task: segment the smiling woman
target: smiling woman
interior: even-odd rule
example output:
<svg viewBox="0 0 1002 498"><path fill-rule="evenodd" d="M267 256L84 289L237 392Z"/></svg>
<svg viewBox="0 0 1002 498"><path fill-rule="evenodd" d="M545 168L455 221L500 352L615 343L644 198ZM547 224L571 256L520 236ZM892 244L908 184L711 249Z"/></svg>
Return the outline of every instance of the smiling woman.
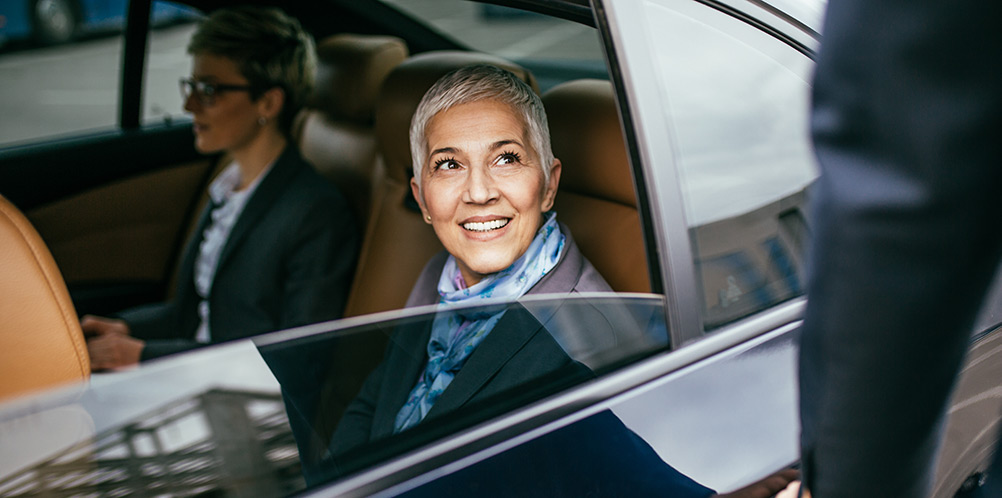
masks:
<svg viewBox="0 0 1002 498"><path fill-rule="evenodd" d="M407 306L437 304L451 307L499 298L513 301L524 295L539 293L566 295L581 292L612 290L578 249L566 227L558 224L551 209L560 177L560 162L552 157L545 111L540 99L529 86L508 71L489 65L472 65L448 73L427 91L413 116L410 133L415 178L411 187L425 218L446 248L427 264L411 293ZM591 375L585 366L573 360L530 313L501 309L488 312L439 314L432 323L398 329L380 366L370 376L358 397L349 405L331 441L330 451L335 455L408 428L547 375L565 375L569 378L585 378Z"/></svg>

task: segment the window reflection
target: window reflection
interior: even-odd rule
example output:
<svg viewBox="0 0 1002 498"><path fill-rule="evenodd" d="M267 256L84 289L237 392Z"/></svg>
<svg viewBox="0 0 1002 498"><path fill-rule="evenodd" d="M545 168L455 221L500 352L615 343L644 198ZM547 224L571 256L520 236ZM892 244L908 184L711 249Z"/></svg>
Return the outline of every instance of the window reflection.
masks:
<svg viewBox="0 0 1002 498"><path fill-rule="evenodd" d="M527 299L514 303L499 303L439 311L325 335L317 335L263 347L261 353L281 383L308 482L320 482L349 473L591 379L626 362L668 348L662 297L621 297L605 294L558 299ZM405 430L396 421L428 363L427 345L432 325L436 319L472 314L502 315L494 329L472 353L422 419Z"/></svg>
<svg viewBox="0 0 1002 498"><path fill-rule="evenodd" d="M280 396L273 393L215 389L156 409L146 416L71 447L45 462L0 478L0 496L76 496L81 495L126 496L170 495L185 496L207 493L226 495L265 496L283 495L304 488L298 457Z"/></svg>
<svg viewBox="0 0 1002 498"><path fill-rule="evenodd" d="M646 24L658 27L647 31L662 97L664 116L671 125L672 141L699 284L702 288L704 329L712 329L803 294L803 248L808 234L805 222L806 195L817 174L808 138L809 75L813 65L809 57L747 23L694 2L686 3L652 0L645 3Z"/></svg>

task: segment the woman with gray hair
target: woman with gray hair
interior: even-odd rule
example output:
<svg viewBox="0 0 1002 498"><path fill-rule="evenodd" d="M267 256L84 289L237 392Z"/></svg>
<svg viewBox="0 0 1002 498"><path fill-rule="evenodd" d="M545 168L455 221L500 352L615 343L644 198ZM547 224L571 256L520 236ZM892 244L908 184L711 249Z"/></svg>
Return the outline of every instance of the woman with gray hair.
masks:
<svg viewBox="0 0 1002 498"><path fill-rule="evenodd" d="M426 220L446 249L428 262L410 295L406 306L446 305L431 323L397 329L383 360L346 411L332 439L330 449L335 454L410 428L422 422L548 375L591 376L590 371L570 358L550 334L528 313L513 312L502 306L497 311L465 314L451 308L490 299L514 301L526 294L565 294L612 289L579 251L566 227L559 224L552 209L560 177L561 163L552 154L546 117L541 100L530 87L509 72L488 64L464 67L442 77L426 92L412 119L410 134L414 173L412 191Z"/></svg>
<svg viewBox="0 0 1002 498"><path fill-rule="evenodd" d="M209 344L341 317L357 251L357 232L343 196L304 161L289 137L292 121L312 90L316 59L313 41L296 20L277 9L251 6L217 10L198 26L187 49L193 58L191 77L179 81L186 111L192 114L196 150L208 154L222 154L233 161L208 185L209 202L184 253L172 301L120 312L118 320L85 315L82 321L94 370L115 368Z"/></svg>
<svg viewBox="0 0 1002 498"><path fill-rule="evenodd" d="M328 446L327 460L303 462L309 483L357 469L365 450L350 450L433 421L442 422L458 410L510 408L539 394L537 390L549 383L563 386L592 377L593 373L564 350L561 342L577 331L601 334L630 325L616 309L593 313L571 305L562 320L555 317L565 311L557 308L538 314L511 303L524 295L611 291L610 287L579 251L567 227L558 223L552 210L562 166L552 155L545 112L539 97L512 73L486 64L462 68L444 76L426 93L413 116L410 134L414 173L411 188L425 218L446 248L425 266L409 297L407 306L440 305L433 320L397 326L381 364L370 374L358 396L349 404ZM589 417L429 484L418 493L428 495L467 495L495 489L512 496L661 496L705 498L715 493L666 464L650 446L607 409ZM796 474L786 471L722 497L764 498L783 488ZM374 452L385 452L386 446L374 445ZM488 306L459 307L482 302ZM466 421L484 419L481 413Z"/></svg>

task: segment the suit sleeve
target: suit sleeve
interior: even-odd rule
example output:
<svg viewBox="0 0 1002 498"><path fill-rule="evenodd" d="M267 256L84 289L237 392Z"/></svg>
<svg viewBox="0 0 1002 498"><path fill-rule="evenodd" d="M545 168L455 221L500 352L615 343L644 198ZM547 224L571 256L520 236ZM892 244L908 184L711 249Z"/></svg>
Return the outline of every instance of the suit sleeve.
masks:
<svg viewBox="0 0 1002 498"><path fill-rule="evenodd" d="M141 353L140 361L145 361L198 348L204 346L196 341L179 337L181 328L178 316L178 302L175 300L142 306L118 313L118 317L126 321L130 329L130 334L134 337L144 340L145 344Z"/></svg>
<svg viewBox="0 0 1002 498"><path fill-rule="evenodd" d="M286 277L283 283L283 302L280 329L335 319L342 316L358 255L359 237L353 218L347 214L347 208L343 201L339 203L316 203L303 219L288 222L302 224L290 246L290 253L286 260Z"/></svg>
<svg viewBox="0 0 1002 498"><path fill-rule="evenodd" d="M115 315L129 324L130 334L134 337L145 340L161 339L175 337L177 333L177 304L173 301L167 301L141 306L122 311Z"/></svg>
<svg viewBox="0 0 1002 498"><path fill-rule="evenodd" d="M969 1L945 3L934 0L832 0L829 4L814 89L812 131L822 174L813 196L814 234L808 304L802 336L800 371L803 469L815 498L850 496L928 496L947 402L980 305L1000 256L998 192L1002 189L1002 155L997 134L1002 127L1002 71L988 70L1002 51L999 29L991 25L1002 16L1000 4Z"/></svg>

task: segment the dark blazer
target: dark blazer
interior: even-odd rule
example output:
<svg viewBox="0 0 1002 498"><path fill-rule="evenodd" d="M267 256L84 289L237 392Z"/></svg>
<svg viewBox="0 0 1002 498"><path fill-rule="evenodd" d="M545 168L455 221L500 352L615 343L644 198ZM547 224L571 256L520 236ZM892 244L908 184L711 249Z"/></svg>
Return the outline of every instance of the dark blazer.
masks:
<svg viewBox="0 0 1002 498"><path fill-rule="evenodd" d="M823 173L813 195L813 250L806 316L801 339L800 381L803 469L814 497L928 497L950 392L969 341L973 324L1002 250L998 193L1002 191L1002 74L997 65L1002 49L1002 33L995 24L1002 18L1002 5L996 2L920 0L830 0L814 86L812 132Z"/></svg>
<svg viewBox="0 0 1002 498"><path fill-rule="evenodd" d="M469 358L466 363L426 416L429 420L552 373L565 369L589 375L586 368L572 359L530 312L515 309L507 312ZM414 386L427 360L426 348L431 332L431 321L397 329L392 336L383 361L366 381L360 393L347 409L331 440L330 449L336 454L392 434L396 415ZM528 294L611 291L608 285L579 251L565 227L565 251L556 267L530 290ZM432 258L420 276L408 301L408 306L438 303L437 282L448 254L443 252Z"/></svg>
<svg viewBox="0 0 1002 498"><path fill-rule="evenodd" d="M301 158L295 147L288 146L258 186L235 223L222 251L209 297L211 337L214 343L236 339L305 324L339 318L342 313L358 253L358 233L344 197ZM210 219L211 206L207 206L184 253L174 297L171 301L124 311L119 314L129 325L133 336L147 341L142 353L143 360L192 349L200 345L193 340L199 323L197 308L200 299L194 287L194 266L204 231Z"/></svg>

